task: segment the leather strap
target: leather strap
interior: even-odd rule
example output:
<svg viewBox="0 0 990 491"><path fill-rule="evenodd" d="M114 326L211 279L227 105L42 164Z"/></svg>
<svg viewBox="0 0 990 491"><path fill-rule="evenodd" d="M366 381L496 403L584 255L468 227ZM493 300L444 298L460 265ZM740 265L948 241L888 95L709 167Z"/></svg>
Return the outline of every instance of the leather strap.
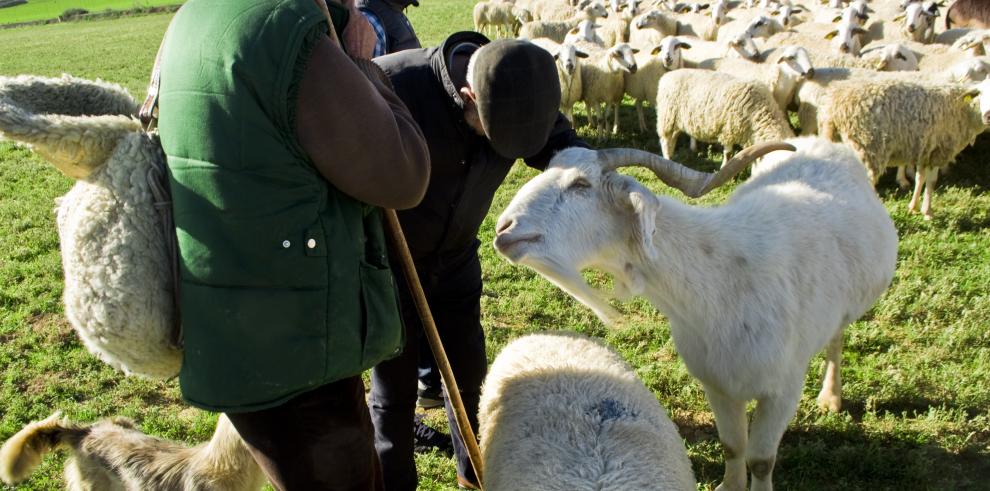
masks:
<svg viewBox="0 0 990 491"><path fill-rule="evenodd" d="M166 35L162 41L157 52L153 68L150 77L147 91L147 95L139 111L138 115L140 120L145 127L146 131L153 131L157 126L160 80L161 76L160 71L160 65L162 53L165 43Z"/></svg>

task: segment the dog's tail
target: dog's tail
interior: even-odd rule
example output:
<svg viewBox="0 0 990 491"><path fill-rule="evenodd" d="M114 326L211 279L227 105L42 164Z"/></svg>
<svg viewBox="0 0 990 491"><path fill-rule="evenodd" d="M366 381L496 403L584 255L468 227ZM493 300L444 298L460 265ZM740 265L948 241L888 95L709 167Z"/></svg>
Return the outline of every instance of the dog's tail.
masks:
<svg viewBox="0 0 990 491"><path fill-rule="evenodd" d="M59 410L44 420L31 423L7 440L0 449L0 481L10 485L24 481L40 463L45 455L61 446L67 446L72 447L79 443L89 431L88 427L69 422L63 419Z"/></svg>

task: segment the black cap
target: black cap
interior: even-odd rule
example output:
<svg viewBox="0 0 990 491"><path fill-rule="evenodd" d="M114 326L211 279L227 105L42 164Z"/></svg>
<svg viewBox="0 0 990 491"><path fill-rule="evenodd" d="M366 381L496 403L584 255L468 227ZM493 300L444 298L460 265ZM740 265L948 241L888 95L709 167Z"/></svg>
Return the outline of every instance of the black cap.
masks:
<svg viewBox="0 0 990 491"><path fill-rule="evenodd" d="M481 123L493 149L506 158L529 157L536 154L545 146L551 130L559 112L560 87L554 59L548 52L527 41L510 39L494 41L480 48L475 56L471 86L475 94Z"/></svg>

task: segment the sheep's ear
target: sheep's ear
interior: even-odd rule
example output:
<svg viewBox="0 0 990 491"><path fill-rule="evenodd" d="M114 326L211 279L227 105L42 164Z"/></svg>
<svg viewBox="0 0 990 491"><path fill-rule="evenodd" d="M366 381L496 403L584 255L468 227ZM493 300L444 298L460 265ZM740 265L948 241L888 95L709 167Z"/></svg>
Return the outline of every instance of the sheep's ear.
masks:
<svg viewBox="0 0 990 491"><path fill-rule="evenodd" d="M631 48L631 52L634 54L637 54L641 51L637 48Z"/></svg>
<svg viewBox="0 0 990 491"><path fill-rule="evenodd" d="M681 41L675 46L681 49L691 49L692 45L686 42Z"/></svg>
<svg viewBox="0 0 990 491"><path fill-rule="evenodd" d="M578 58L586 58L589 56L586 52L579 50L575 50L575 53Z"/></svg>
<svg viewBox="0 0 990 491"><path fill-rule="evenodd" d="M651 49L650 54L653 56L657 55L661 50L661 46L658 45Z"/></svg>
<svg viewBox="0 0 990 491"><path fill-rule="evenodd" d="M893 22L900 22L904 20L906 15L905 13L900 13L902 14L899 14L892 19Z"/></svg>
<svg viewBox="0 0 990 491"><path fill-rule="evenodd" d="M791 10L792 14L804 13L804 9L800 7L796 7Z"/></svg>
<svg viewBox="0 0 990 491"><path fill-rule="evenodd" d="M966 105L970 103L980 95L980 91L978 86L972 88L963 94L963 101Z"/></svg>
<svg viewBox="0 0 990 491"><path fill-rule="evenodd" d="M868 33L868 31L867 30L862 28L863 27L855 27L850 31L854 34L860 35L864 35Z"/></svg>
<svg viewBox="0 0 990 491"><path fill-rule="evenodd" d="M838 30L833 30L825 35L824 38L828 40L830 40L837 36L839 32Z"/></svg>
<svg viewBox="0 0 990 491"><path fill-rule="evenodd" d="M577 34L579 33L579 29L576 27L568 31L568 34Z"/></svg>
<svg viewBox="0 0 990 491"><path fill-rule="evenodd" d="M832 23L834 23L839 22L842 18L841 16L837 16L832 19Z"/></svg>

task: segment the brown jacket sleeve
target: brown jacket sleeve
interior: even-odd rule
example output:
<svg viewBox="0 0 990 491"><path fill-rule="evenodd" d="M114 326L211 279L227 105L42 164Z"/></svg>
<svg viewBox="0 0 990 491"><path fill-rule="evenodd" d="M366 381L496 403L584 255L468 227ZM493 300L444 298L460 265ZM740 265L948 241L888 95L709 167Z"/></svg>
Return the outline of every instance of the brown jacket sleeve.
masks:
<svg viewBox="0 0 990 491"><path fill-rule="evenodd" d="M299 87L296 116L296 132L300 143L322 175L339 190L361 201L386 208L407 209L417 205L426 191L430 171L428 147L420 129L401 100L380 79L366 77L340 49L325 38L314 48Z"/></svg>

